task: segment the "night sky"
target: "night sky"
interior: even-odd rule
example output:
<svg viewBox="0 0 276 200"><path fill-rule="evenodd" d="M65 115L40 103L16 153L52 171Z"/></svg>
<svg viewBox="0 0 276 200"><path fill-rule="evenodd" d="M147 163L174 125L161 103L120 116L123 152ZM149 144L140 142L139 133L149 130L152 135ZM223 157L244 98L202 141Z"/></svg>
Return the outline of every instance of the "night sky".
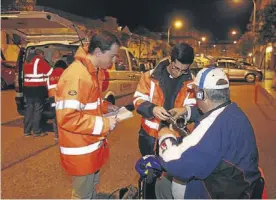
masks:
<svg viewBox="0 0 276 200"><path fill-rule="evenodd" d="M246 30L246 26L249 20L253 7L251 0L140 0L136 1L128 0L37 0L38 5L51 7L86 17L89 17L94 19L101 18L105 16L112 16L117 18L120 25L123 26L127 25L132 31L139 26L143 26L147 28L151 31L157 32L166 31L170 21L176 18L180 18L184 20L185 29L188 30L192 27L194 27L207 35L213 34L213 39L224 40L229 39L229 34L232 29L237 29L241 35Z"/></svg>

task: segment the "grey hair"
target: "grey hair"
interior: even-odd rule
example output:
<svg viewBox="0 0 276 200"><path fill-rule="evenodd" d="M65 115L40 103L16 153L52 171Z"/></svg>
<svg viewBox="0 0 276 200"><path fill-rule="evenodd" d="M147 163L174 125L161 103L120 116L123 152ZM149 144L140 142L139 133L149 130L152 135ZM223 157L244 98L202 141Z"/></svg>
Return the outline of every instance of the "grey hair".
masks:
<svg viewBox="0 0 276 200"><path fill-rule="evenodd" d="M204 89L206 93L206 94L211 101L215 103L225 103L229 101L230 101L230 92L229 88L224 88L226 89Z"/></svg>

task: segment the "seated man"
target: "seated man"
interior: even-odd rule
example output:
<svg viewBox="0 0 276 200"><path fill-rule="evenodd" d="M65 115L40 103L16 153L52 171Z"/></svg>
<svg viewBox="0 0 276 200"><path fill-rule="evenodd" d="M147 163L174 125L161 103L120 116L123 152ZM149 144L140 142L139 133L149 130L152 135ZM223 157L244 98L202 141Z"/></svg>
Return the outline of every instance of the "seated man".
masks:
<svg viewBox="0 0 276 200"><path fill-rule="evenodd" d="M159 132L159 153L162 165L169 175L182 182L182 185L163 177L157 181L155 190L157 198L167 198L165 199L180 198L194 199L199 198L226 198L230 199L245 198L250 198L260 177L260 173L258 169L258 152L253 129L248 119L242 110L234 103L230 102L229 82L227 77L222 70L215 68L206 68L199 71L194 81L197 103L203 114L198 121L197 125L191 134L184 138L180 144L177 144L176 137L170 131L170 130Z"/></svg>

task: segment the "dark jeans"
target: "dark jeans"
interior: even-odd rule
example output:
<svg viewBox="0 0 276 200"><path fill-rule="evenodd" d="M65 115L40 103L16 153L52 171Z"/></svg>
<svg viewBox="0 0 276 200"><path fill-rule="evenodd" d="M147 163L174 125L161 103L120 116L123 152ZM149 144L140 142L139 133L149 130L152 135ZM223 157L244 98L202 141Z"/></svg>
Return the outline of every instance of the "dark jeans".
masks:
<svg viewBox="0 0 276 200"><path fill-rule="evenodd" d="M51 112L53 112L53 116L54 116L52 124L53 126L53 130L55 134L55 137L58 137L58 130L57 125L56 112L55 107L51 107Z"/></svg>
<svg viewBox="0 0 276 200"><path fill-rule="evenodd" d="M42 114L44 107L44 98L38 97L26 97L27 102L26 105L27 106L25 111L24 118L24 133L31 133L32 129L35 134L40 134L42 130L41 127L41 122Z"/></svg>
<svg viewBox="0 0 276 200"><path fill-rule="evenodd" d="M154 148L156 138L155 140L155 138L150 136L145 132L143 128L142 127L139 131L139 138L138 140L140 152L143 155L141 156L150 155L155 155Z"/></svg>
<svg viewBox="0 0 276 200"><path fill-rule="evenodd" d="M154 155L156 154L154 150L155 142L156 139L155 138L150 136L141 128L139 132L139 138L138 140L140 152L141 152L142 156L149 155ZM146 192L146 199L156 199L155 192L155 184L156 180L154 180L153 183L149 184L147 184L145 194Z"/></svg>

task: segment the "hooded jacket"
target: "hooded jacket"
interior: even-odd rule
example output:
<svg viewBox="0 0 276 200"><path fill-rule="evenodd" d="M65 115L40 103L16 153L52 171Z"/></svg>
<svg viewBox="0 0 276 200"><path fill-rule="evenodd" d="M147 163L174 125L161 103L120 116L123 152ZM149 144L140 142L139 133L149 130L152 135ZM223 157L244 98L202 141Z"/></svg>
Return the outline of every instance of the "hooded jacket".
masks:
<svg viewBox="0 0 276 200"><path fill-rule="evenodd" d="M60 150L61 162L64 169L71 175L86 175L94 173L102 167L109 157L109 151L106 136L108 135L110 127L108 119L101 116L107 111L107 103L104 103L101 97L102 82L104 79L104 74L103 70L97 70L87 58L87 50L81 47L76 51L75 60L62 74L56 88L56 111L58 127Z"/></svg>

